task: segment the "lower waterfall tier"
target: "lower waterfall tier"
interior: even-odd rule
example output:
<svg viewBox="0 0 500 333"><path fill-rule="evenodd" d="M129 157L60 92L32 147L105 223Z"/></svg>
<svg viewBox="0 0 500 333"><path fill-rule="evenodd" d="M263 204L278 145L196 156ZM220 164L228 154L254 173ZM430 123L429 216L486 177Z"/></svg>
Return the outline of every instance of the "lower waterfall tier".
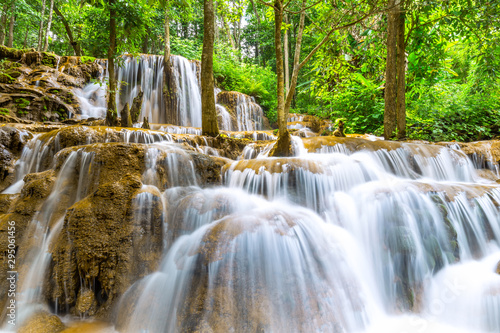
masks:
<svg viewBox="0 0 500 333"><path fill-rule="evenodd" d="M0 234L7 235L11 221L16 225L17 332L47 332L245 332L500 332L500 209L499 142L429 144L413 142L390 142L371 137L313 137L297 128L292 139L295 156L287 158L266 157L276 138L267 131L229 132L217 138L202 137L189 127L153 125L154 130L92 126L15 125L0 125ZM0 270L0 302L4 310L9 300L6 271ZM1 322L3 331L13 331L7 320ZM0 246L8 250L8 237L1 237Z"/></svg>

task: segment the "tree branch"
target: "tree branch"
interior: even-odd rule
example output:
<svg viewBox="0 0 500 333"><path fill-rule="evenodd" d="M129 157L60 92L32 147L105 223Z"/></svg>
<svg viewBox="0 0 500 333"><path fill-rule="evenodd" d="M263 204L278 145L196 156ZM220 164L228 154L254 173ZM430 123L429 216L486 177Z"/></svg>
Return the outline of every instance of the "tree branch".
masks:
<svg viewBox="0 0 500 333"><path fill-rule="evenodd" d="M294 12L296 11L292 11L284 9L287 13L294 14L294 15L299 14L306 10L311 8L324 1L320 0L306 7L301 9L301 10ZM288 2L288 4L292 1L290 0Z"/></svg>
<svg viewBox="0 0 500 333"><path fill-rule="evenodd" d="M271 4L261 0L257 0L257 2L261 3L261 4L272 8L275 9L275 6Z"/></svg>
<svg viewBox="0 0 500 333"><path fill-rule="evenodd" d="M299 69L301 69L320 48L327 42L331 35L334 31L346 28L354 25L362 21L368 17L378 12L379 11L370 11L370 12L366 14L360 18L354 21L347 24L341 26L333 27L329 32L322 40L306 57L299 65Z"/></svg>

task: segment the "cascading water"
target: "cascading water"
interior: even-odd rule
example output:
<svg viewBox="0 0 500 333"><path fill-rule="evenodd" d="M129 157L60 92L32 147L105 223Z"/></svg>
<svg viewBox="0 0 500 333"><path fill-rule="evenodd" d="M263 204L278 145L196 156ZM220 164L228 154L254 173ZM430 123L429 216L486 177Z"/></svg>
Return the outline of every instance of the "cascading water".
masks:
<svg viewBox="0 0 500 333"><path fill-rule="evenodd" d="M116 71L119 88L119 93L115 96L119 115L126 103L131 106L134 99L141 90L144 94L141 109L140 120L147 116L150 123L167 124L169 119L177 119L177 123L172 125L195 127L201 127L201 92L199 62L189 60L183 57L175 55L171 56L173 75L173 84L172 91L175 95L175 104L176 110L170 111L175 113L174 117L167 115L163 93L164 75L163 66L163 56L149 55L140 55L136 57L125 55ZM82 89L74 89L75 96L79 99L82 112L82 118L104 118L106 113L106 85L105 80L108 76L108 71L103 69L100 82L91 82ZM241 131L262 130L264 115L262 109L251 96L239 94L236 107L237 129ZM224 106L217 104L217 110L220 118L219 125L220 130L233 131L232 118ZM214 93L216 98L221 89L215 88ZM99 61L102 68L106 67L106 61Z"/></svg>
<svg viewBox="0 0 500 333"><path fill-rule="evenodd" d="M93 315L97 306L113 308L112 323L118 332L182 332L187 331L242 332L500 332L500 275L496 272L500 256L500 189L496 182L480 177L477 167L495 167L476 158L471 159L458 147L350 139L332 143L323 138L292 138L296 157L284 158L265 157L270 145L259 147L247 145L237 161L208 156L191 147L173 142L173 134L135 129L117 131L101 128L70 127L67 131L36 135L25 147L17 164L17 184L3 194L27 196L34 176L55 178L51 191L27 226L36 240L19 254L24 266L30 268L21 280L22 300L28 310L46 303L43 292L50 271L65 275L78 286L72 291L70 282L51 292L58 297L50 300L51 310L63 315L78 313L82 316ZM122 208L126 191L132 191L130 202L113 232L118 233L133 230L117 244L133 247L131 260L142 268L139 275L111 276L112 283L103 275L110 263L128 262L108 254L113 249L97 244L98 256L78 264L76 272L62 270L61 253L79 240L76 226L68 227L95 211L96 217L88 226L95 229L114 207L102 207L96 198L110 197ZM113 304L107 290L121 283ZM89 292L92 306L86 307L78 300ZM40 248L38 255L23 255L32 248ZM108 257L97 269L87 267ZM108 151L112 151L119 159L109 161ZM67 257L84 255L74 249ZM217 178L205 173L213 169ZM98 237L87 242L103 241ZM126 148L134 153L125 155Z"/></svg>
<svg viewBox="0 0 500 333"><path fill-rule="evenodd" d="M264 116L262 108L258 105L252 97L244 95L238 95L237 99L236 110L236 114L238 127L238 131L243 131L262 130L262 125Z"/></svg>
<svg viewBox="0 0 500 333"><path fill-rule="evenodd" d="M53 190L30 224L25 237L32 239L29 250L25 253L19 250L18 255L23 258L24 263L29 263L24 274L20 275L18 298L20 313L20 322L24 321L37 310L42 302L42 285L48 267L51 261L51 255L49 248L61 230L64 219L64 211L74 203L86 196L88 189L88 181L91 176L93 154L80 149L72 152L66 157L54 186ZM76 188L71 188L67 185L75 178L78 179ZM40 248L35 253L31 253L33 248ZM80 166L76 169L77 161Z"/></svg>

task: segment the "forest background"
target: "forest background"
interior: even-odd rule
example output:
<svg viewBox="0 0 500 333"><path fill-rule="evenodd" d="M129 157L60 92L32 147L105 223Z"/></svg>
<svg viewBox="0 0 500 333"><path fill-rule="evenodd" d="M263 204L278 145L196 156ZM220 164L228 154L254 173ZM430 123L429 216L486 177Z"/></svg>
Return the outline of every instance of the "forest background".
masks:
<svg viewBox="0 0 500 333"><path fill-rule="evenodd" d="M239 91L255 97L262 106L271 122L277 121L277 66L275 46L275 9L277 4L282 6L281 39L283 50L285 89L289 90L296 51L299 45L298 63L304 62L298 73L295 90L291 95L290 113L304 113L334 120L343 118L346 122L346 133L363 133L384 134L384 112L387 118L387 108L402 109L406 120L404 138L442 141L470 141L495 138L500 130L500 32L500 2L485 0L393 0L372 2L359 0L299 1L292 0L269 3L259 0L223 0L215 2L215 22L214 79L220 89ZM72 0L0 0L0 44L16 48L33 48L62 55L80 55L89 59L106 57L109 49L109 31L110 12L116 13L117 41L115 54L165 54L165 40L170 40L170 52L191 59L201 59L204 25L202 0L131 1L105 0L76 1ZM402 105L389 105L388 101L397 101L389 93L389 86L395 84L403 88ZM392 58L396 53L405 60L396 63ZM167 23L170 35L164 32ZM397 136L391 130L389 137Z"/></svg>

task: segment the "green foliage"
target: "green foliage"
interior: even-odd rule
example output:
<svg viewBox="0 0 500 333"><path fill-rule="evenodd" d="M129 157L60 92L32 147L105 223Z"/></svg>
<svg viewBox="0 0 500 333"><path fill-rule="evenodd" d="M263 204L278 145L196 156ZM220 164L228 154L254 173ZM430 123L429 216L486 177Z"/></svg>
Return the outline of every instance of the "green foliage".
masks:
<svg viewBox="0 0 500 333"><path fill-rule="evenodd" d="M382 94L382 86L378 85L374 82L365 78L360 73L355 73L350 76L351 80L346 80L333 91L322 95L322 99L323 107L318 110L313 110L309 109L309 113L317 115L323 118L335 119L340 118L346 122L345 133L373 133L378 134L382 131L383 121L384 102Z"/></svg>
<svg viewBox="0 0 500 333"><path fill-rule="evenodd" d="M81 58L81 62L84 63L91 63L95 61L97 59L94 57L86 56L82 56Z"/></svg>
<svg viewBox="0 0 500 333"><path fill-rule="evenodd" d="M254 97L262 106L267 116L271 122L276 121L276 76L268 66L264 68L258 65L241 62L237 53L225 45L219 43L216 47L214 62L214 76L217 86L225 90L234 91L238 91Z"/></svg>
<svg viewBox="0 0 500 333"><path fill-rule="evenodd" d="M196 40L191 40L175 37L177 36L172 36L170 40L171 44L171 54L180 55L186 58L191 60L200 59L201 57L202 44L201 44Z"/></svg>
<svg viewBox="0 0 500 333"><path fill-rule="evenodd" d="M10 111L8 109L4 108L0 108L0 114L4 115L8 115Z"/></svg>
<svg viewBox="0 0 500 333"><path fill-rule="evenodd" d="M420 139L434 141L474 141L484 139L490 139L496 135L500 128L500 101L498 97L500 93L500 89L494 86L487 92L474 91L475 87L470 84L442 83L434 86L423 94L418 100L412 101L408 107L408 136L412 139Z"/></svg>
<svg viewBox="0 0 500 333"><path fill-rule="evenodd" d="M27 100L23 98L18 98L14 100L18 108L23 109L30 105L30 101Z"/></svg>

